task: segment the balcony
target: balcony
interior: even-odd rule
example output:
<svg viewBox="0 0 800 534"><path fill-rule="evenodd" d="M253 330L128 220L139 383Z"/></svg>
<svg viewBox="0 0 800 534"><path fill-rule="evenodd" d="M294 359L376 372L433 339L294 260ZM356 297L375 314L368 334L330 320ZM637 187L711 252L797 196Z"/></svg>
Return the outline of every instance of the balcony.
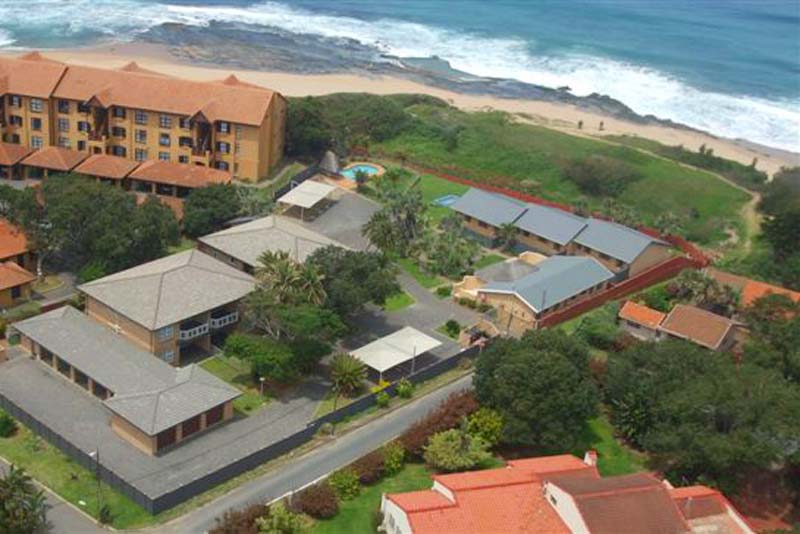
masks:
<svg viewBox="0 0 800 534"><path fill-rule="evenodd" d="M207 150L203 151L197 149L193 149L190 161L193 164L199 164L205 166L210 166L211 160L211 152Z"/></svg>
<svg viewBox="0 0 800 534"><path fill-rule="evenodd" d="M212 329L220 329L236 323L239 319L239 315L238 311L219 310L219 311L212 312L210 323Z"/></svg>
<svg viewBox="0 0 800 534"><path fill-rule="evenodd" d="M180 327L179 338L180 341L189 341L207 334L209 333L209 324L193 320L189 320L182 323Z"/></svg>

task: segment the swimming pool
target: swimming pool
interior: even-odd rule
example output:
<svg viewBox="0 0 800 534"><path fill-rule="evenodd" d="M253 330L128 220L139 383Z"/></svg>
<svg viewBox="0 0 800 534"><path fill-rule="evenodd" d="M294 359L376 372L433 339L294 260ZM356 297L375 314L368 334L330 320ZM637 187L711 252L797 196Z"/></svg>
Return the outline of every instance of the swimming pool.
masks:
<svg viewBox="0 0 800 534"><path fill-rule="evenodd" d="M433 204L440 205L438 206L448 207L455 203L460 197L454 194L450 194L438 198L433 201Z"/></svg>
<svg viewBox="0 0 800 534"><path fill-rule="evenodd" d="M342 170L341 173L343 176L350 180L355 180L356 172L361 171L365 173L369 176L377 175L380 171L380 168L375 165L363 163L359 163L350 166Z"/></svg>

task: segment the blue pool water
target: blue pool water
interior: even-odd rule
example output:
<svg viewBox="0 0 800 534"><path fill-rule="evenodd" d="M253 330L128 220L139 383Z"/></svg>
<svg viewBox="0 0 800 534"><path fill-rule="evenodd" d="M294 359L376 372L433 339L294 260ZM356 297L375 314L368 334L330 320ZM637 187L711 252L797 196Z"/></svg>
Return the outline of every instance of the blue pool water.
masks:
<svg viewBox="0 0 800 534"><path fill-rule="evenodd" d="M455 203L460 197L457 195L451 194L435 199L433 202L434 204L445 207L448 207Z"/></svg>
<svg viewBox="0 0 800 534"><path fill-rule="evenodd" d="M377 174L378 170L377 166L366 164L358 164L341 171L341 174L350 180L355 180L355 176L356 172L361 171L365 172L367 175L371 176Z"/></svg>

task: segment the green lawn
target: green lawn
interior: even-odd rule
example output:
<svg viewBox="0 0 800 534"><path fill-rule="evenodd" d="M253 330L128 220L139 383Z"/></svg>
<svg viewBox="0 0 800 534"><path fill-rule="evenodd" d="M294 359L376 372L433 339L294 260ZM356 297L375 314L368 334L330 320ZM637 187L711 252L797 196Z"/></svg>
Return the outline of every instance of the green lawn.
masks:
<svg viewBox="0 0 800 534"><path fill-rule="evenodd" d="M438 326L435 330L440 333L452 339L457 340L458 338L458 334L457 332L454 336L448 329L447 330L446 323L441 324L443 325Z"/></svg>
<svg viewBox="0 0 800 534"><path fill-rule="evenodd" d="M382 493L406 492L424 489L429 489L432 485L431 472L422 464L407 464L402 471L393 477L387 478L372 486L363 488L359 496L351 500L340 503L339 513L332 519L318 521L312 530L315 534L357 534L374 532L373 518L375 511L379 509Z"/></svg>
<svg viewBox="0 0 800 534"><path fill-rule="evenodd" d="M168 254L173 254L194 248L196 243L192 239L182 236L180 241L178 244L171 246L167 249Z"/></svg>
<svg viewBox="0 0 800 534"><path fill-rule="evenodd" d="M444 283L444 279L438 276L424 272L412 259L406 258L397 259L397 262L405 272L415 279L421 286L427 289L431 289Z"/></svg>
<svg viewBox="0 0 800 534"><path fill-rule="evenodd" d="M641 453L636 452L618 441L614 435L612 425L604 414L587 422L586 428L579 437L579 444L573 452L576 456L582 456L586 450L592 449L598 451L598 466L600 473L604 476L627 474L646 470L646 457Z"/></svg>
<svg viewBox="0 0 800 534"><path fill-rule="evenodd" d="M233 402L234 409L246 415L250 414L268 404L269 398L260 394L258 385L254 383L249 364L233 357L215 356L202 361L201 365L205 370L241 390L243 394Z"/></svg>
<svg viewBox="0 0 800 534"><path fill-rule="evenodd" d="M401 310L415 303L415 301L413 297L405 291L400 292L387 298L383 306L384 311L392 312Z"/></svg>
<svg viewBox="0 0 800 534"><path fill-rule="evenodd" d="M145 525L152 522L152 516L143 508L105 484L101 484L100 492L93 472L82 467L43 440L34 435L30 430L20 425L17 433L9 438L0 438L0 456L17 465L25 468L30 475L59 494L62 498L96 518L99 502L110 507L113 519L112 526L118 529L122 529Z"/></svg>
<svg viewBox="0 0 800 534"><path fill-rule="evenodd" d="M506 260L507 258L503 256L493 253L489 253L479 258L474 264L473 267L476 271L494 264L499 263Z"/></svg>
<svg viewBox="0 0 800 534"><path fill-rule="evenodd" d="M662 212L671 211L686 218L687 233L696 240L711 243L724 239L724 226L739 226L741 206L748 200L748 195L706 172L684 167L673 161L643 153L633 148L573 136L542 127L514 122L505 114L498 112L467 113L453 108L419 104L407 108L421 122L432 127L410 128L375 147L387 154L404 154L411 161L475 180L525 191L555 201L571 204L584 195L576 185L564 177L562 169L565 162L597 155L620 161L634 168L643 177L624 189L618 200L636 209L645 223L652 223ZM459 128L457 143L449 145L433 125L450 129ZM599 209L604 201L597 197L589 197L590 208Z"/></svg>

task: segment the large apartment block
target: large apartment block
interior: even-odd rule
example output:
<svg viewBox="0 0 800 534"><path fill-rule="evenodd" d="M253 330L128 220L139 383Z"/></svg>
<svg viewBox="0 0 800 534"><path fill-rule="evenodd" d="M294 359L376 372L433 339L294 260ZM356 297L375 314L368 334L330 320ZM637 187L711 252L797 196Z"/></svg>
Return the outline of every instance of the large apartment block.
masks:
<svg viewBox="0 0 800 534"><path fill-rule="evenodd" d="M265 176L280 160L283 154L286 102L283 96L271 90L243 82L232 76L219 81L199 82L179 79L142 69L133 62L117 70L70 65L50 60L35 52L16 58L0 58L0 130L4 142L23 145L32 149L54 146L95 154L107 154L139 161L154 160L204 166L230 172L236 178L253 181Z"/></svg>

